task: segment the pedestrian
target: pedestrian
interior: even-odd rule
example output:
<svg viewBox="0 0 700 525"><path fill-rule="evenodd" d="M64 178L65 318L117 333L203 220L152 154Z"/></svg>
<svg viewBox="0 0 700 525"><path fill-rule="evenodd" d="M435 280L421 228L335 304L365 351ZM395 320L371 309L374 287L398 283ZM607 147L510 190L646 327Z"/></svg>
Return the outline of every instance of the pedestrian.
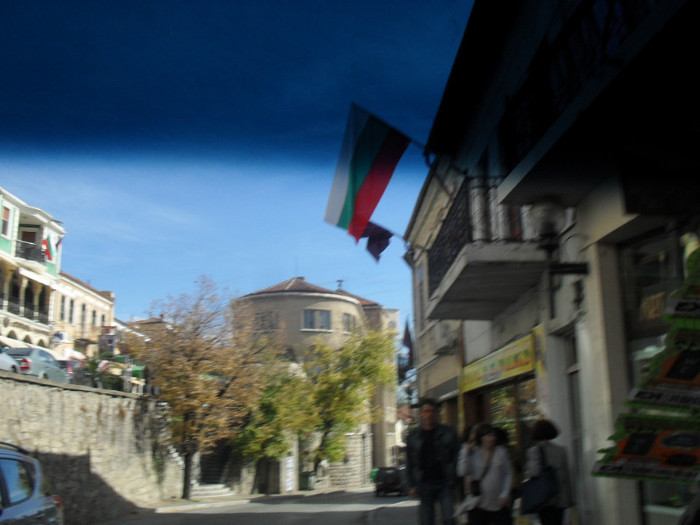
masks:
<svg viewBox="0 0 700 525"><path fill-rule="evenodd" d="M560 490L537 514L542 525L562 525L563 523L565 509L573 505L572 487L566 451L564 447L551 442L559 435L559 430L551 420L545 419L540 419L533 425L532 438L538 443L528 449L524 474L525 479L538 476L541 472L543 467L542 460L543 455L546 463L555 469Z"/></svg>
<svg viewBox="0 0 700 525"><path fill-rule="evenodd" d="M475 503L467 510L469 525L507 525L511 523L510 506L510 497L513 476L510 458L507 450L501 445L497 445L497 433L489 423L479 423L474 430L474 445L471 451L469 446L463 448L460 454L457 466L457 474L464 476L470 490L470 499Z"/></svg>
<svg viewBox="0 0 700 525"><path fill-rule="evenodd" d="M504 447L508 453L512 474L512 482L510 495L508 505L508 519L506 523L510 525L513 523L512 514L513 516L513 503L518 496L519 498L519 482L522 468L520 462L518 461L515 453L510 445L510 440L508 432L505 428L496 426L493 431L496 433L496 445Z"/></svg>
<svg viewBox="0 0 700 525"><path fill-rule="evenodd" d="M434 400L427 398L419 402L421 422L409 434L406 441L409 490L411 497L420 497L419 516L421 525L435 525L435 507L439 503L443 525L456 525L453 517L454 507L454 492L456 459L460 445L456 431L451 427L439 422L439 404Z"/></svg>

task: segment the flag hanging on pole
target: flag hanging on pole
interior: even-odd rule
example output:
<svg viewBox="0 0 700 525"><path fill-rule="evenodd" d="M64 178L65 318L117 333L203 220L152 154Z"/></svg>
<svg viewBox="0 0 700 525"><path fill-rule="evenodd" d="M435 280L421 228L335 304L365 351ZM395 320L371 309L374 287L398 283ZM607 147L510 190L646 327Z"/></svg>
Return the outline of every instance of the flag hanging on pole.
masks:
<svg viewBox="0 0 700 525"><path fill-rule="evenodd" d="M369 221L361 237L368 237L366 248L371 255L378 261L380 260L380 254L387 248L390 243L390 240L393 235L391 232L380 226L370 221Z"/></svg>
<svg viewBox="0 0 700 525"><path fill-rule="evenodd" d="M408 137L368 113L353 103L350 111L344 139L326 211L325 221L347 230L357 241L361 238L374 211L389 182L395 168L410 142Z"/></svg>

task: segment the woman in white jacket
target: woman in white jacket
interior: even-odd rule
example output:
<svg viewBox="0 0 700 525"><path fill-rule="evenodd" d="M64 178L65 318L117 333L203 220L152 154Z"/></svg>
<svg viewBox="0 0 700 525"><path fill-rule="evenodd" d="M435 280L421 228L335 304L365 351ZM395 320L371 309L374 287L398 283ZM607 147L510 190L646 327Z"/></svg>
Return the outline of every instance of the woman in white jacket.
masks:
<svg viewBox="0 0 700 525"><path fill-rule="evenodd" d="M509 503L513 476L509 454L503 446L496 445L497 437L492 426L487 423L479 423L474 430L474 447L465 446L461 449L457 464L457 475L465 477L465 481L472 494L478 496L478 502L474 508L468 511L469 525L506 525L510 522L509 511L510 507ZM478 495L474 493L474 481L478 481Z"/></svg>

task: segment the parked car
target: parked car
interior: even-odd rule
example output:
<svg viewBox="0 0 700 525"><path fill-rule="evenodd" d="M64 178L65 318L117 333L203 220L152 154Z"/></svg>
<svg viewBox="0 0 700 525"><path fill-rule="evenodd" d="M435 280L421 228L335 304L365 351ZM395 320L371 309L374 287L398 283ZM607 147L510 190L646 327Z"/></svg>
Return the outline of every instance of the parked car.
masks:
<svg viewBox="0 0 700 525"><path fill-rule="evenodd" d="M64 521L63 505L60 497L52 493L46 480L40 462L29 455L27 451L11 443L0 442L0 523L5 522L20 525L63 525Z"/></svg>
<svg viewBox="0 0 700 525"><path fill-rule="evenodd" d="M19 365L15 359L6 353L9 347L0 347L0 370L18 373L19 371Z"/></svg>
<svg viewBox="0 0 700 525"><path fill-rule="evenodd" d="M37 348L10 348L5 352L10 356L19 364L20 372L26 374L62 383L69 383L69 377L59 365L56 359L47 351Z"/></svg>
<svg viewBox="0 0 700 525"><path fill-rule="evenodd" d="M59 365L69 377L69 383L79 385L92 386L92 381L88 371L84 365L80 361L74 360L57 360Z"/></svg>
<svg viewBox="0 0 700 525"><path fill-rule="evenodd" d="M376 472L375 477L375 496L379 497L391 493L396 493L404 497L408 492L408 482L405 467L379 467Z"/></svg>

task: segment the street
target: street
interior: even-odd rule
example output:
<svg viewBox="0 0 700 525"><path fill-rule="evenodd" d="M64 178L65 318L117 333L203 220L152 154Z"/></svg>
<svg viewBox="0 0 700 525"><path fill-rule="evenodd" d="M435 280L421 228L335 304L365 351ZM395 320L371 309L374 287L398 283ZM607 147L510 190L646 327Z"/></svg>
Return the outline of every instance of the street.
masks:
<svg viewBox="0 0 700 525"><path fill-rule="evenodd" d="M149 525L212 525L229 524L235 521L236 525L259 525L263 524L286 525L307 525L324 524L343 525L380 523L384 525L410 525L417 522L417 500L411 500L405 497L391 496L378 498L371 492L341 492L321 494L259 497L245 503L233 502L229 505L219 502L215 505L192 509L173 510L166 513L144 513L138 516L110 521L102 525L126 525L130 524Z"/></svg>

